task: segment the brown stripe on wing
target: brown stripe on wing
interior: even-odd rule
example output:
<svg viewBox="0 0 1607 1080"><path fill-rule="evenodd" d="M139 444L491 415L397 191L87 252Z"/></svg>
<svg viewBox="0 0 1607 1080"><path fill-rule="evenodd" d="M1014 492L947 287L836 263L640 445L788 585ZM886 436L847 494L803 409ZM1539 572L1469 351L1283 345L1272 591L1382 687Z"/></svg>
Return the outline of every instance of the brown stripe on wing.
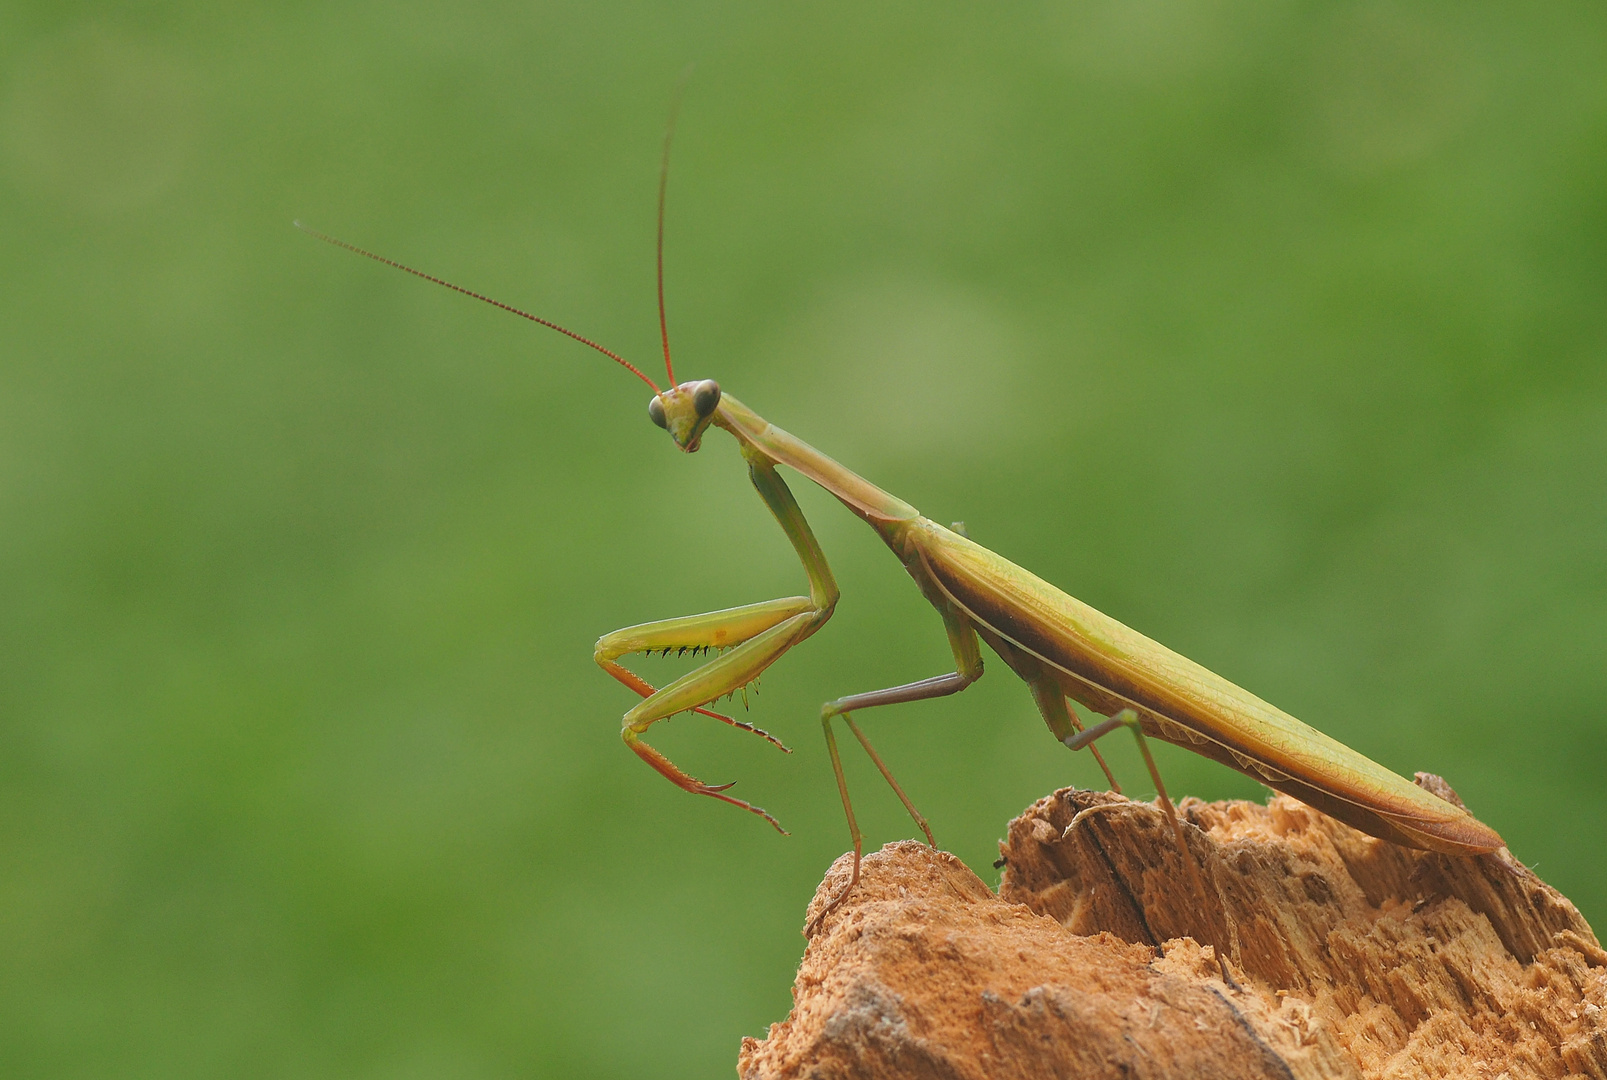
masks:
<svg viewBox="0 0 1607 1080"><path fill-rule="evenodd" d="M1136 664L1115 642L1100 639L1097 630L1101 620L1159 653L1193 669L1204 670L990 552L922 519L948 546L967 553L975 566L929 557L945 549L920 547L921 562L936 584L980 625L1062 672L1061 685L1069 697L1108 716L1129 705L1138 711L1146 733L1201 754L1301 800L1372 835L1406 846L1460 855L1479 854L1504 846L1499 836L1464 809L1406 780L1282 712L1283 721L1318 743L1328 743L1376 776L1358 776L1342 795L1292 758L1285 760L1276 746L1262 747L1234 740L1226 724L1191 723L1183 718L1194 703L1185 689L1168 696L1155 680L1136 678L1126 672ZM1206 671L1212 683L1258 702L1251 694ZM1220 711L1226 704L1217 702L1205 712ZM1078 613L1090 626L1078 627Z"/></svg>

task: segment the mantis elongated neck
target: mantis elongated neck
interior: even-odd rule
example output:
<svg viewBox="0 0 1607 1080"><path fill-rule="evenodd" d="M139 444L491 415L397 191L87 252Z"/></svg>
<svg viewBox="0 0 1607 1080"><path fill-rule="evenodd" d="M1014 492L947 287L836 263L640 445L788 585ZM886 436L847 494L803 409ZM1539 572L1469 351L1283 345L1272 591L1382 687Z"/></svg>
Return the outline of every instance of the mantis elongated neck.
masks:
<svg viewBox="0 0 1607 1080"><path fill-rule="evenodd" d="M723 394L712 422L732 434L750 452L758 454L773 464L784 464L813 480L874 526L914 520L921 516L916 509L897 497L881 489L820 451L762 418L728 394Z"/></svg>

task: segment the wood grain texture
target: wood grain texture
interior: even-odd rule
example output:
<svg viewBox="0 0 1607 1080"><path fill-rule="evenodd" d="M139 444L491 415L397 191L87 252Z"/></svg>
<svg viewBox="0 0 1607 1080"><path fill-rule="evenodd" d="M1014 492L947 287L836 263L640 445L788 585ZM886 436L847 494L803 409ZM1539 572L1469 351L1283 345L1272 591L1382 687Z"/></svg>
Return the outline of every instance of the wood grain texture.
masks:
<svg viewBox="0 0 1607 1080"><path fill-rule="evenodd" d="M906 840L865 859L861 887L815 932L799 968L792 1013L762 1040L744 1039L737 1067L744 1080L810 1078L1180 1077L1385 1078L1410 1077L1607 1078L1607 954L1575 906L1502 851L1469 859L1407 849L1365 835L1282 795L1269 803L1183 801L1180 808L1207 893L1193 891L1166 821L1155 806L1106 793L1066 789L1047 796L1010 823L1001 851L1006 867L997 896L955 857ZM809 914L834 895L849 873L846 855L826 874ZM1454 799L1437 777L1418 781Z"/></svg>

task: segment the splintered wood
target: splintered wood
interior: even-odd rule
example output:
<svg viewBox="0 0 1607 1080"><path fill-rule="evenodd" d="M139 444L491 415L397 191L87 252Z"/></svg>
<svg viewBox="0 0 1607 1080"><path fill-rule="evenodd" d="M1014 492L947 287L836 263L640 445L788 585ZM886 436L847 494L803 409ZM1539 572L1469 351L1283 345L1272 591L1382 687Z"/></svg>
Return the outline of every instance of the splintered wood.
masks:
<svg viewBox="0 0 1607 1080"><path fill-rule="evenodd" d="M859 888L816 932L798 972L792 1013L762 1040L744 1039L737 1068L744 1080L913 1077L976 1080L1080 1077L1475 1078L1607 1078L1607 955L1576 907L1505 853L1462 859L1409 850L1371 838L1282 795L1268 804L1185 800L1180 808L1199 879L1187 873L1170 827L1155 805L1069 788L1042 799L1010 824L998 896L957 859L909 840L867 857ZM811 916L848 880L848 856L833 865L808 911ZM1454 800L1439 778L1420 774L1419 782Z"/></svg>

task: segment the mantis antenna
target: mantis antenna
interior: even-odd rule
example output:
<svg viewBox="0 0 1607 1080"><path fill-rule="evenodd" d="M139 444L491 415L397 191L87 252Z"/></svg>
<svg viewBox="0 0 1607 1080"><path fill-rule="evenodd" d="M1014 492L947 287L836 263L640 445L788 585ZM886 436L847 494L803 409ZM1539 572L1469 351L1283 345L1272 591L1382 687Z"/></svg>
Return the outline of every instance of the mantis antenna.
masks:
<svg viewBox="0 0 1607 1080"><path fill-rule="evenodd" d="M561 333L609 357L647 383L657 395L661 389L637 367L609 349L565 327L505 303L421 271L308 227L297 220L292 223L302 231L315 238L457 292ZM662 271L660 270L660 300L662 325ZM665 347L667 361L668 349L666 334Z"/></svg>
<svg viewBox="0 0 1607 1080"><path fill-rule="evenodd" d="M609 357L640 378L658 394L662 393L659 387L637 367L616 353L589 339L560 325L505 303L408 266L311 228L297 220L292 223L302 231L320 240L470 297L561 333ZM674 95L663 141L658 193L656 253L657 296L662 344L669 389L676 386L670 352L665 301L663 264L665 208L670 155L677 118L686 87L695 66L689 64L682 74Z"/></svg>
<svg viewBox="0 0 1607 1080"><path fill-rule="evenodd" d="M666 307L665 303L663 258L664 246L665 206L671 148L678 115L686 87L695 65L688 65L682 74L674 94L663 140L660 177L658 190L656 268L657 272L657 296L664 356L669 387L674 388L677 384L673 372L667 327Z"/></svg>

